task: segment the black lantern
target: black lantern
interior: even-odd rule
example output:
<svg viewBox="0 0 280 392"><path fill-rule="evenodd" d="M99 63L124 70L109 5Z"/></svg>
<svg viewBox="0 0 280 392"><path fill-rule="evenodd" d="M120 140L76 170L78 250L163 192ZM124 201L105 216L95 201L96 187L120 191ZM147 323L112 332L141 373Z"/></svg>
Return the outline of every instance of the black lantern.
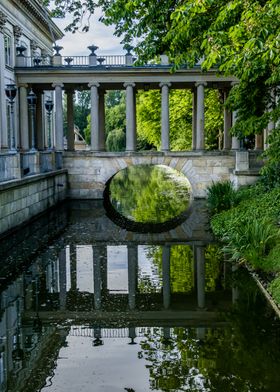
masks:
<svg viewBox="0 0 280 392"><path fill-rule="evenodd" d="M10 107L10 150L11 154L16 152L15 139L15 133L14 114L14 100L16 96L17 92L17 88L15 84L8 84L5 89L5 93L8 99L9 99Z"/></svg>
<svg viewBox="0 0 280 392"><path fill-rule="evenodd" d="M37 98L36 94L32 91L32 88L27 96L27 100L29 107L29 108L31 115L31 140L32 145L31 147L31 151L36 151L35 146L35 112L36 108Z"/></svg>
<svg viewBox="0 0 280 392"><path fill-rule="evenodd" d="M52 100L49 97L45 103L45 108L47 112L48 126L48 149L50 150L52 149L51 140L51 113L53 109L54 105Z"/></svg>
<svg viewBox="0 0 280 392"><path fill-rule="evenodd" d="M15 84L10 84L6 85L5 91L6 95L10 102L14 100L16 96L17 92L17 89Z"/></svg>

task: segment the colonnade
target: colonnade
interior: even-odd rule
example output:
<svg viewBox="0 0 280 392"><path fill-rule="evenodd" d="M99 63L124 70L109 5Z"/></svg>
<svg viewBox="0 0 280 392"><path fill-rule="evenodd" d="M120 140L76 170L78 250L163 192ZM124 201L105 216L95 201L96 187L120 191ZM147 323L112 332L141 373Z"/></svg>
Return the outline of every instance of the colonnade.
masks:
<svg viewBox="0 0 280 392"><path fill-rule="evenodd" d="M71 86L56 82L51 85L52 91L48 86L46 91L36 90L36 85L33 86L37 97L35 126L36 132L36 149L43 150L47 148L61 151L65 149L74 151L74 103L75 85ZM87 86L90 90L91 114L90 128L91 132L90 150L97 152L105 151L105 99L106 83L89 82ZM196 82L192 88L193 99L192 120L192 149L200 151L205 150L205 88L207 88L207 82ZM136 103L137 83L129 81L122 84L126 94L126 152L136 152L137 139L136 120ZM18 149L25 151L30 150L32 143L30 133L31 120L27 100L27 96L31 86L21 83L18 87L19 93L19 136ZM161 94L161 151L166 152L170 151L170 143L169 94L172 87L172 82L162 82L158 84ZM235 137L231 137L230 130L236 120L236 112L231 113L224 107L223 141L222 150L236 150L240 148L240 141ZM49 127L47 123L46 110L44 106L45 100L51 95L54 105L53 118ZM67 106L67 132L64 138L63 119L63 92L65 90ZM263 135L256 135L255 149L263 149ZM223 99L226 100L229 92L229 88L223 88ZM51 128L51 136L47 135Z"/></svg>

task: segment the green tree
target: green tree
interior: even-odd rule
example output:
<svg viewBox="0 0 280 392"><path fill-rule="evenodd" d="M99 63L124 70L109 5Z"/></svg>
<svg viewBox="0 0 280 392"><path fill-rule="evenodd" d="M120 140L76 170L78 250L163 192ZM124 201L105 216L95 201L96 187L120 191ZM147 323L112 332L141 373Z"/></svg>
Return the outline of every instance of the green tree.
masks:
<svg viewBox="0 0 280 392"><path fill-rule="evenodd" d="M190 90L171 90L170 95L170 144L172 150L187 150L191 149L192 139L192 95ZM137 106L137 129L140 140L144 140L158 150L160 149L161 139L161 125L160 120L161 114L161 98L159 90L152 90L147 92L141 91L138 93ZM219 135L221 135L223 127L223 118L222 105L220 101L218 91L214 90L206 90L205 109L205 123L206 149L217 149L219 145Z"/></svg>
<svg viewBox="0 0 280 392"><path fill-rule="evenodd" d="M73 22L67 28L75 32L85 12L93 13L97 6L101 7L104 13L102 20L105 24L115 25L115 35L124 37L123 42L128 43L137 41L135 51L142 62L153 59L162 52L167 52L177 68L183 64L192 67L202 58L202 69L217 67L217 72L237 77L240 83L233 88L227 101L230 108L238 111L238 120L234 129L234 133L241 136L262 132L270 120L277 120L279 116L280 100L276 101L275 96L279 95L280 67L280 49L279 40L280 18L280 4L278 0L167 0L159 4L158 0L141 1L137 0L95 0L80 1L56 0L56 14L62 16L67 12L71 12L73 16Z"/></svg>

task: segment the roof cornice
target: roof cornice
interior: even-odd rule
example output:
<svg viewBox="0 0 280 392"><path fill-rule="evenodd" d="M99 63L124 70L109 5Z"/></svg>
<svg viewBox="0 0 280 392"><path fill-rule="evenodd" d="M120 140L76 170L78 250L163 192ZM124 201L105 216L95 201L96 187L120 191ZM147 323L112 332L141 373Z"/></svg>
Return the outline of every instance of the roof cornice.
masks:
<svg viewBox="0 0 280 392"><path fill-rule="evenodd" d="M15 4L18 9L21 6L34 16L36 17L37 21L39 21L49 33L51 37L51 34L50 29L51 29L54 36L55 40L57 40L61 39L64 35L63 33L58 27L52 20L49 12L47 8L43 6L41 2L38 0L12 0Z"/></svg>

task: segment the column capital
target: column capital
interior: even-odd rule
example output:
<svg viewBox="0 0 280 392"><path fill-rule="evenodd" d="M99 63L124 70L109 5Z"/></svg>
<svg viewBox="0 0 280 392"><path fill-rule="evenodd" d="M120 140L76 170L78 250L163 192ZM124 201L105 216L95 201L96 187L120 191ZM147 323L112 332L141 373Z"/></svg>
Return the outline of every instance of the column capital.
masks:
<svg viewBox="0 0 280 392"><path fill-rule="evenodd" d="M134 87L137 85L133 82L125 82L123 85L125 88L129 86Z"/></svg>
<svg viewBox="0 0 280 392"><path fill-rule="evenodd" d="M92 88L90 87L96 87L96 88L100 87L100 83L96 82L90 82L89 84L88 82L88 87Z"/></svg>
<svg viewBox="0 0 280 392"><path fill-rule="evenodd" d="M171 83L169 82L161 82L159 85L160 88L165 87L163 86L171 87Z"/></svg>
<svg viewBox="0 0 280 392"><path fill-rule="evenodd" d="M207 86L207 82L203 81L199 81L195 83L195 87L203 86L206 87Z"/></svg>
<svg viewBox="0 0 280 392"><path fill-rule="evenodd" d="M54 88L59 87L63 88L64 86L64 84L60 82L55 82L53 83L52 84L53 89Z"/></svg>
<svg viewBox="0 0 280 392"><path fill-rule="evenodd" d="M7 17L6 14L4 14L1 10L0 13L0 33L3 33L4 28L4 24L5 25L7 21Z"/></svg>

